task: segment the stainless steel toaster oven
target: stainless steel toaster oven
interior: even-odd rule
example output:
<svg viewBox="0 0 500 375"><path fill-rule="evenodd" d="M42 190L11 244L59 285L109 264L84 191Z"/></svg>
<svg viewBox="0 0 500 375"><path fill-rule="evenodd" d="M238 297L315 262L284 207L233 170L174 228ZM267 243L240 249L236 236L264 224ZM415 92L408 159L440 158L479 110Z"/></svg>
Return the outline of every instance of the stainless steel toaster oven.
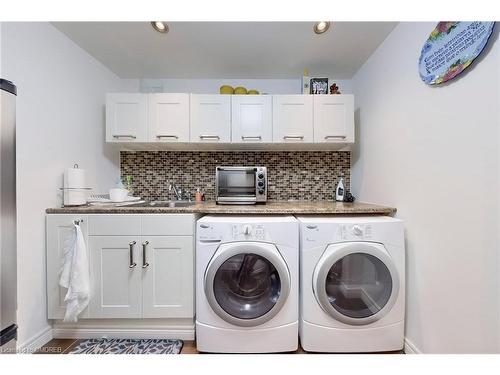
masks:
<svg viewBox="0 0 500 375"><path fill-rule="evenodd" d="M218 166L216 169L216 203L221 204L248 204L265 203L267 200L267 171L266 167L261 167L257 166L251 167L234 167Z"/></svg>

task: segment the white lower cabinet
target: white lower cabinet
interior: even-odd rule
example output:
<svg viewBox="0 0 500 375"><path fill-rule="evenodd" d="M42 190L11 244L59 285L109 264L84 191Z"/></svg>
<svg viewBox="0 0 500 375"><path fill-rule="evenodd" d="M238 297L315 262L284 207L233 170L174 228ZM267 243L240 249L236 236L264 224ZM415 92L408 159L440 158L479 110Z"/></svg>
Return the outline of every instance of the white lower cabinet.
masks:
<svg viewBox="0 0 500 375"><path fill-rule="evenodd" d="M48 215L46 219L46 244L47 248L46 257L47 263L46 267L47 273L47 313L48 319L63 319L65 314L66 309L64 299L68 289L59 286L60 271L64 254L73 233L75 229L74 224L74 220L81 220L83 216L77 215ZM86 242L88 241L88 221L85 219L79 223ZM81 313L80 317L85 318L89 318L89 309L87 308Z"/></svg>
<svg viewBox="0 0 500 375"><path fill-rule="evenodd" d="M89 318L140 318L142 314L141 267L137 264L139 253L138 249L141 237L133 236L90 236L88 247L90 251L91 292L90 311Z"/></svg>
<svg viewBox="0 0 500 375"><path fill-rule="evenodd" d="M194 230L196 218L195 214L107 215L62 215L54 214L47 216L47 275L48 319L63 319L65 310L64 300L65 290L58 285L62 257L74 230L73 220L83 220L80 224L85 237L90 266L91 296L89 306L79 318L125 318L129 319L146 318L194 318Z"/></svg>
<svg viewBox="0 0 500 375"><path fill-rule="evenodd" d="M193 267L194 267L193 241L191 237L183 236L153 236L142 242L143 252L141 262L138 266L142 267L142 302L144 318L179 317L194 316L194 299L193 295L194 283Z"/></svg>

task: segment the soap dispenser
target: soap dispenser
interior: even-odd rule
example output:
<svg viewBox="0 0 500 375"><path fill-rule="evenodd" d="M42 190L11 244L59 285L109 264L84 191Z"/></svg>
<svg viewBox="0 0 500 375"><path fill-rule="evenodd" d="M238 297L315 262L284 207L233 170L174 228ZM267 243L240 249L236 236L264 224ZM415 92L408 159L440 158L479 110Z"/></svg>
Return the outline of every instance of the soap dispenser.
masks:
<svg viewBox="0 0 500 375"><path fill-rule="evenodd" d="M308 69L304 69L302 80L302 84L301 91L302 94L310 94L310 85Z"/></svg>
<svg viewBox="0 0 500 375"><path fill-rule="evenodd" d="M344 182L344 178L342 177L341 176L340 180L337 185L335 195L335 200L340 202L344 201L345 191Z"/></svg>

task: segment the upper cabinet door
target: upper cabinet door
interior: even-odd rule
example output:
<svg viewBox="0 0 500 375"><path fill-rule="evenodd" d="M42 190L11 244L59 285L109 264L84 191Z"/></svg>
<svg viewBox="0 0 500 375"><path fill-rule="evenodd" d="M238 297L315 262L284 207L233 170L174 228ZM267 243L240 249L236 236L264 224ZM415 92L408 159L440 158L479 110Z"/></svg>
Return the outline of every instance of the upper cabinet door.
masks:
<svg viewBox="0 0 500 375"><path fill-rule="evenodd" d="M194 238L190 236L142 236L142 257L140 265L143 272L143 318L193 318L194 312Z"/></svg>
<svg viewBox="0 0 500 375"><path fill-rule="evenodd" d="M284 143L309 143L313 142L313 95L275 95L273 98L273 142Z"/></svg>
<svg viewBox="0 0 500 375"><path fill-rule="evenodd" d="M272 142L272 97L264 95L235 95L231 97L232 103L232 143L268 143Z"/></svg>
<svg viewBox="0 0 500 375"><path fill-rule="evenodd" d="M149 94L149 142L189 142L189 94L172 94L167 93L163 94Z"/></svg>
<svg viewBox="0 0 500 375"><path fill-rule="evenodd" d="M148 130L148 96L144 94L126 93L113 93L107 95L106 106L106 142L146 142Z"/></svg>
<svg viewBox="0 0 500 375"><path fill-rule="evenodd" d="M314 143L330 142L337 143L354 143L354 100L353 95L318 95L314 97Z"/></svg>
<svg viewBox="0 0 500 375"><path fill-rule="evenodd" d="M191 94L190 99L190 110L191 114L190 133L191 142L231 142L231 104L229 95L207 95Z"/></svg>

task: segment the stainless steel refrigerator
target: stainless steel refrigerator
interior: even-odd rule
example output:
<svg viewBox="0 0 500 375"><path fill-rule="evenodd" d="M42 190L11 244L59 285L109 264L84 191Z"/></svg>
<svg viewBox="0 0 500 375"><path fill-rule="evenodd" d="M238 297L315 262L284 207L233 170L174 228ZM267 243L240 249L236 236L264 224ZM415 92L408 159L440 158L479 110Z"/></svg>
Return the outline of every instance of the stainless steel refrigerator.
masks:
<svg viewBox="0 0 500 375"><path fill-rule="evenodd" d="M16 240L16 161L15 138L16 116L16 103L17 89L13 83L0 78L0 118L1 122L0 141L0 209L1 213L0 222L0 242L1 246L0 253L0 323L0 353L14 353L16 349L17 331L16 317L17 303Z"/></svg>

